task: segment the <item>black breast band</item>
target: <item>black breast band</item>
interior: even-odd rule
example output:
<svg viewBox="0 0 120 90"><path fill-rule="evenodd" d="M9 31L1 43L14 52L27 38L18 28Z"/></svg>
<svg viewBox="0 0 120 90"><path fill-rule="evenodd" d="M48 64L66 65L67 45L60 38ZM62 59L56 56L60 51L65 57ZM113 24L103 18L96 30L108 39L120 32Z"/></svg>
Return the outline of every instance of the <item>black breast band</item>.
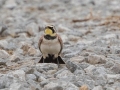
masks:
<svg viewBox="0 0 120 90"><path fill-rule="evenodd" d="M56 38L56 36L44 35L44 38L48 40L52 40Z"/></svg>

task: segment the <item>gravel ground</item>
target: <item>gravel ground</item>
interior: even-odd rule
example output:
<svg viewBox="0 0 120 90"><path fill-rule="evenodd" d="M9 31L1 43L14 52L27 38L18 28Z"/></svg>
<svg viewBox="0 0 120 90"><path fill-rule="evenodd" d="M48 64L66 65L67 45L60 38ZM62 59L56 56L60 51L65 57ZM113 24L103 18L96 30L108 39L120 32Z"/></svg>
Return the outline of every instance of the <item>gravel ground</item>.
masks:
<svg viewBox="0 0 120 90"><path fill-rule="evenodd" d="M0 90L120 90L120 0L0 0ZM61 36L63 40L64 44L64 48L62 52L62 56L66 64L59 67L55 64L51 63L50 64L44 63L43 64L37 63L41 56L41 54L38 48L38 43L39 39L43 33L44 27L47 25L54 25L57 31Z"/></svg>

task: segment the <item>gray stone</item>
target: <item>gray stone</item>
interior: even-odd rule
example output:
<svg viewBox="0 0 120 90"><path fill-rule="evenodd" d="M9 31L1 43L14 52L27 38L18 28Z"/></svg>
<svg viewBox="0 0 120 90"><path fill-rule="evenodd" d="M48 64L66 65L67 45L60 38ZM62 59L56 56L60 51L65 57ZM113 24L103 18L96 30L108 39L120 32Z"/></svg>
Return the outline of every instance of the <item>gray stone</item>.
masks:
<svg viewBox="0 0 120 90"><path fill-rule="evenodd" d="M74 63L70 61L68 61L66 62L66 66L71 72L75 72L73 71L77 70L78 67L79 66Z"/></svg>
<svg viewBox="0 0 120 90"><path fill-rule="evenodd" d="M83 81L84 83L82 84L87 84L91 90L94 86L95 84L95 81L90 79L85 79L87 80ZM86 78L86 77L85 76L85 78Z"/></svg>
<svg viewBox="0 0 120 90"><path fill-rule="evenodd" d="M120 72L120 67L119 66L120 64L116 64L112 67L111 68L111 69L114 73L119 74Z"/></svg>
<svg viewBox="0 0 120 90"><path fill-rule="evenodd" d="M99 85L104 86L107 82L107 80L104 75L97 75L99 76L95 76L95 85Z"/></svg>
<svg viewBox="0 0 120 90"><path fill-rule="evenodd" d="M71 53L65 54L64 57L67 58L71 58L80 52L81 51L76 51L75 49L75 52L70 51L72 52ZM71 49L72 49L72 48L71 47ZM73 49L74 51L74 48Z"/></svg>
<svg viewBox="0 0 120 90"><path fill-rule="evenodd" d="M88 67L84 69L86 73L93 74L93 71L96 67L93 65L92 65L88 66Z"/></svg>
<svg viewBox="0 0 120 90"><path fill-rule="evenodd" d="M37 79L35 75L33 74L27 74L26 77L27 79L31 79L36 81Z"/></svg>
<svg viewBox="0 0 120 90"><path fill-rule="evenodd" d="M12 72L11 72L8 74L12 75L17 78L21 81L25 81L25 72L22 70L17 70Z"/></svg>
<svg viewBox="0 0 120 90"><path fill-rule="evenodd" d="M38 83L39 82L43 82L41 81L45 82L43 81L47 80L47 76L46 75L41 73L36 70L35 69L34 73L37 78Z"/></svg>
<svg viewBox="0 0 120 90"><path fill-rule="evenodd" d="M28 80L27 81L27 82L30 86L32 90L41 90L41 89L40 85L35 81L30 79Z"/></svg>
<svg viewBox="0 0 120 90"><path fill-rule="evenodd" d="M120 84L118 79L116 82L114 82L113 86L114 88L119 89L120 88Z"/></svg>
<svg viewBox="0 0 120 90"><path fill-rule="evenodd" d="M69 75L69 77L74 75L72 74L74 73L72 73L68 70L65 70L61 71L58 75L57 73L56 78L67 78Z"/></svg>
<svg viewBox="0 0 120 90"><path fill-rule="evenodd" d="M49 80L44 80L40 82L40 85L43 87L49 83Z"/></svg>
<svg viewBox="0 0 120 90"><path fill-rule="evenodd" d="M3 80L2 79L1 77L0 84L0 89L5 89L6 87Z"/></svg>
<svg viewBox="0 0 120 90"><path fill-rule="evenodd" d="M14 77L15 76L11 75L7 74L9 75L2 75L0 78L0 89L8 88L14 81L14 79L13 81Z"/></svg>
<svg viewBox="0 0 120 90"><path fill-rule="evenodd" d="M32 72L33 73L38 77L41 76L41 73L35 69L34 71L34 69L30 69L30 73L27 74L31 74L31 70Z"/></svg>
<svg viewBox="0 0 120 90"><path fill-rule="evenodd" d="M6 60L0 58L0 65L6 65Z"/></svg>
<svg viewBox="0 0 120 90"><path fill-rule="evenodd" d="M56 82L58 83L54 82L52 82L48 83L47 85L45 85L43 90L78 90L78 86L77 88L74 84L67 82L69 83L65 82Z"/></svg>
<svg viewBox="0 0 120 90"><path fill-rule="evenodd" d="M20 61L20 57L18 55L14 54L11 56L10 55L10 60L11 62L15 62Z"/></svg>
<svg viewBox="0 0 120 90"><path fill-rule="evenodd" d="M7 28L8 27L2 24L0 24L0 33L1 37L2 35ZM0 4L1 4L1 3L0 2Z"/></svg>
<svg viewBox="0 0 120 90"><path fill-rule="evenodd" d="M78 69L84 70L86 68L91 64L84 62L78 64L79 68Z"/></svg>
<svg viewBox="0 0 120 90"><path fill-rule="evenodd" d="M5 89L0 89L1 90L9 90L9 88L3 88Z"/></svg>
<svg viewBox="0 0 120 90"><path fill-rule="evenodd" d="M93 74L96 75L103 75L107 74L107 70L102 66L101 67L97 67L93 70Z"/></svg>
<svg viewBox="0 0 120 90"><path fill-rule="evenodd" d="M29 88L23 87L25 86L19 83L12 83L10 86L9 90L30 90L30 88Z"/></svg>
<svg viewBox="0 0 120 90"><path fill-rule="evenodd" d="M64 90L62 86L61 86L57 83L50 82L50 83L44 86L43 90Z"/></svg>
<svg viewBox="0 0 120 90"><path fill-rule="evenodd" d="M115 80L114 82L114 79L108 79L107 83L110 84L114 84Z"/></svg>
<svg viewBox="0 0 120 90"><path fill-rule="evenodd" d="M85 74L85 71L83 70L77 70L73 73L76 75Z"/></svg>
<svg viewBox="0 0 120 90"><path fill-rule="evenodd" d="M66 48L64 49L63 49L62 53L65 54L71 53L72 51L70 49Z"/></svg>
<svg viewBox="0 0 120 90"><path fill-rule="evenodd" d="M78 90L79 88L73 84L71 83L67 83L67 84L64 90Z"/></svg>
<svg viewBox="0 0 120 90"><path fill-rule="evenodd" d="M33 74L35 70L34 71L34 67L30 66L32 67L24 67L20 69L22 70L27 74Z"/></svg>
<svg viewBox="0 0 120 90"><path fill-rule="evenodd" d="M58 69L58 65L57 64L49 63L43 63L41 64L36 64L36 68L39 72L43 72L46 71L46 72L50 70L57 70Z"/></svg>
<svg viewBox="0 0 120 90"><path fill-rule="evenodd" d="M115 90L115 89L111 87L108 87L104 90Z"/></svg>
<svg viewBox="0 0 120 90"><path fill-rule="evenodd" d="M114 64L113 59L107 59L107 61L105 65L104 64L105 68L112 68L110 67L114 66Z"/></svg>
<svg viewBox="0 0 120 90"><path fill-rule="evenodd" d="M24 54L22 49L18 48L17 48L15 52L13 52L19 55Z"/></svg>

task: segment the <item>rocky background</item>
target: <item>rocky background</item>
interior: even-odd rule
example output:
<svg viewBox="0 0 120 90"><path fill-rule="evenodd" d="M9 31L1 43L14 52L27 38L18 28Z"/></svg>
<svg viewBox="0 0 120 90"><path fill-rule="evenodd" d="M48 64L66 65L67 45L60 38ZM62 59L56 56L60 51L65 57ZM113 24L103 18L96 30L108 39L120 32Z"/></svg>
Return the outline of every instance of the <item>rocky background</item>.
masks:
<svg viewBox="0 0 120 90"><path fill-rule="evenodd" d="M120 90L120 0L0 0L0 90ZM58 69L58 65L52 63L48 64L45 63L41 64L37 63L41 56L41 54L38 48L38 42L40 37L43 33L44 27L51 24L55 26L57 31L61 36L64 42L64 48L62 52L62 56L67 65L61 65ZM85 89L81 88L82 85L87 85L82 87Z"/></svg>

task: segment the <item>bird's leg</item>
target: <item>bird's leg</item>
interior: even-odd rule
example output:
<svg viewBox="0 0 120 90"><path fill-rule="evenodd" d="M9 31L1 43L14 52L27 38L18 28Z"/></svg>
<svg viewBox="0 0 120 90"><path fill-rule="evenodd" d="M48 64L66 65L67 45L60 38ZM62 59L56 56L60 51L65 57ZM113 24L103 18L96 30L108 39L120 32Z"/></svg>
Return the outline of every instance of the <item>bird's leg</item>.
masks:
<svg viewBox="0 0 120 90"><path fill-rule="evenodd" d="M44 60L49 56L47 54L43 54L43 62L44 64Z"/></svg>
<svg viewBox="0 0 120 90"><path fill-rule="evenodd" d="M43 62L44 64L44 60L45 60L43 57Z"/></svg>
<svg viewBox="0 0 120 90"><path fill-rule="evenodd" d="M55 60L58 56L58 54L55 54L54 57Z"/></svg>
<svg viewBox="0 0 120 90"><path fill-rule="evenodd" d="M57 59L58 69L60 66L60 62L59 64L58 56Z"/></svg>
<svg viewBox="0 0 120 90"><path fill-rule="evenodd" d="M55 54L54 57L54 59L57 59L57 63L59 69L60 65L58 58L58 54Z"/></svg>

